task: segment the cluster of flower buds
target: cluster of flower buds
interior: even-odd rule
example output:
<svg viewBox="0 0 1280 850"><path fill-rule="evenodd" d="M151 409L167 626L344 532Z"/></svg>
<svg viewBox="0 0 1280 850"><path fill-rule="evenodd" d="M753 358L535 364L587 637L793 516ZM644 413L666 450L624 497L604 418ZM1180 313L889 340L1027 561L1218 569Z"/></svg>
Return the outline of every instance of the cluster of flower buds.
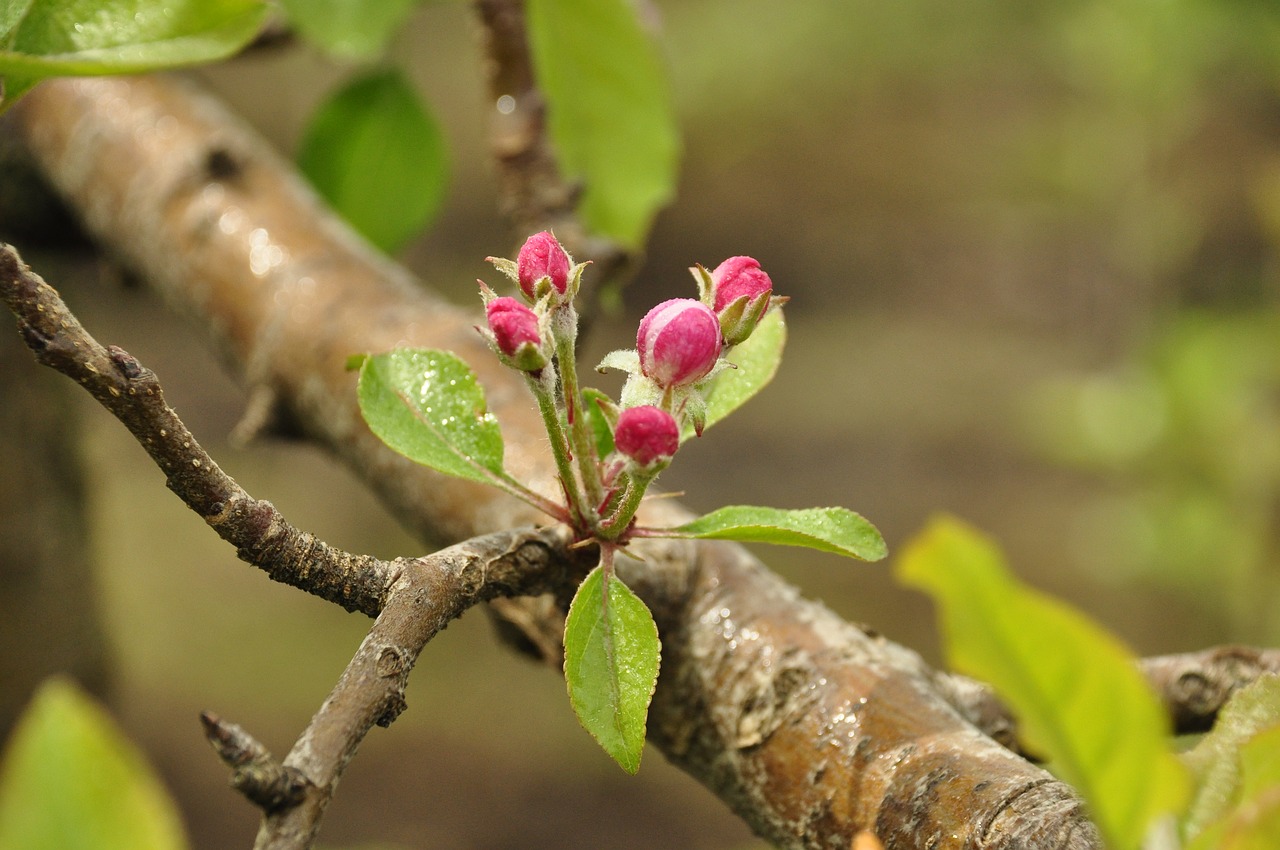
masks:
<svg viewBox="0 0 1280 850"><path fill-rule="evenodd" d="M706 415L705 389L720 370L733 367L725 360L726 353L749 337L769 308L785 300L772 295L772 282L753 257L730 257L710 272L700 265L691 269L699 285L699 298L673 298L652 308L639 323L635 350L610 353L598 368L619 368L629 373L619 404L598 397L596 406L611 430L615 456L589 459L592 468L581 473L586 492L594 480L603 498L597 510L608 511L619 480L634 479L641 488L672 461L686 427L701 435ZM549 429L582 427L573 414L582 404L573 362L577 318L572 305L585 263L576 265L551 232L542 232L528 238L515 260L488 258L517 285L527 304L513 297L501 297L480 282L489 327L480 329L504 363L529 375L531 387L539 396ZM553 448L558 446L562 480L572 476L569 459L576 454L580 465L584 439L552 432ZM563 412L563 418L546 415L551 406ZM571 502L573 489L565 482Z"/></svg>

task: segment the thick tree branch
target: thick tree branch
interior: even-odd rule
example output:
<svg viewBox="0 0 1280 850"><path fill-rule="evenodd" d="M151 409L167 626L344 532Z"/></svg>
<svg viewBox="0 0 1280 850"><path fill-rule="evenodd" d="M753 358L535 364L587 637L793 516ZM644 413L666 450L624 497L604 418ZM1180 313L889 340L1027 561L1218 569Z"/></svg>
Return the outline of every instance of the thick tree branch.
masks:
<svg viewBox="0 0 1280 850"><path fill-rule="evenodd" d="M233 365L263 364L262 375L306 432L350 463L410 526L431 537L457 540L536 519L521 503L469 482L442 478L391 453L365 428L355 406L354 377L343 368L350 353L413 345L451 349L475 369L507 438L507 468L518 478L556 492L537 417L517 378L497 364L472 329L475 319L430 296L348 233L266 146L201 93L163 78L46 81L15 107L24 133L44 168L99 239L104 239L177 307L200 318ZM717 542L647 540L637 544L646 564L622 563L618 569L655 612L665 645L663 668L650 717L651 740L673 761L715 790L764 837L789 848L844 846L863 828L875 831L889 848L1096 848L1097 838L1072 790L976 731L935 691L934 674L915 653L847 624L822 606L802 599L741 547ZM651 526L678 523L685 515L674 503L655 502L642 520Z"/></svg>
<svg viewBox="0 0 1280 850"><path fill-rule="evenodd" d="M497 365L471 329L475 320L414 286L407 276L350 235L264 145L200 93L162 78L46 82L15 108L29 143L52 178L98 236L139 270L174 306L201 319L233 366L269 388L300 426L356 469L409 526L428 538L456 540L537 519L525 505L469 482L442 478L391 453L366 430L355 407L354 379L342 366L350 353L416 345L452 349L475 369L507 437L507 467L515 476L555 491L536 416L515 377ZM788 848L846 846L861 829L873 830L889 848L1092 848L1098 839L1071 790L977 731L950 704L954 695L914 653L844 622L820 605L804 600L740 547L724 543L648 540L636 544L646 564L624 560L618 569L652 608L662 632L665 660L650 719L651 739L675 762L717 792L761 834ZM650 525L676 524L686 515L672 503L654 503L643 520ZM393 702L354 704L351 715L377 720ZM382 647L354 666L377 672ZM548 634L556 629L554 605L536 625ZM109 356L98 372L130 370ZM337 741L326 751L342 754L347 745ZM175 469L196 458L178 454ZM406 654L392 660L407 671Z"/></svg>

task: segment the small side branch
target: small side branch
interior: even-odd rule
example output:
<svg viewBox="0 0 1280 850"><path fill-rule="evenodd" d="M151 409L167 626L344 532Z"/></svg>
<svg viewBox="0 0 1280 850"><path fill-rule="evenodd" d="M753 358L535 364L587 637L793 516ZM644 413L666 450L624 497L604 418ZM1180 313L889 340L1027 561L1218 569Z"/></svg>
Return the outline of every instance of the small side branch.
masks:
<svg viewBox="0 0 1280 850"><path fill-rule="evenodd" d="M302 801L310 783L298 769L284 766L257 740L238 725L224 720L213 713L207 711L200 714L206 737L224 763L233 769L231 785L267 814L296 806Z"/></svg>
<svg viewBox="0 0 1280 850"><path fill-rule="evenodd" d="M289 584L346 608L376 617L396 569L395 563L339 550L291 525L270 502L253 498L216 464L165 400L157 376L120 347L103 346L82 327L56 291L26 265L13 247L0 242L0 297L18 319L19 331L38 361L75 380L124 424L163 471L169 488L226 540L236 546L239 558L264 570L274 580Z"/></svg>

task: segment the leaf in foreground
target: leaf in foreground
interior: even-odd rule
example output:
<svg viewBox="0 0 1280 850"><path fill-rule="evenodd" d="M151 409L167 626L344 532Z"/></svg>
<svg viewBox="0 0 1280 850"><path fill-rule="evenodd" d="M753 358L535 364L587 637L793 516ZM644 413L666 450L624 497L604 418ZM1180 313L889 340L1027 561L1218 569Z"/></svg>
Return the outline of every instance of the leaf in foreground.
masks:
<svg viewBox="0 0 1280 850"><path fill-rule="evenodd" d="M298 154L298 166L329 203L368 240L386 253L395 251L425 227L441 207L447 182L447 155L441 131L407 79L394 68L364 74L343 87L318 108L307 129Z"/></svg>
<svg viewBox="0 0 1280 850"><path fill-rule="evenodd" d="M67 0L38 0L18 3L0 13L0 25L10 30L0 42L0 76L5 77L6 105L36 82L47 77L135 73L213 61L236 53L258 34L270 9L262 0Z"/></svg>
<svg viewBox="0 0 1280 850"><path fill-rule="evenodd" d="M52 679L42 686L19 722L8 745L0 773L0 847L27 850L180 850L187 845L175 806L137 749L127 741L104 711L67 680Z"/></svg>
<svg viewBox="0 0 1280 850"><path fill-rule="evenodd" d="M582 725L623 769L632 774L637 773L643 749L648 708L656 684L660 658L660 644L656 626L646 605L615 575L606 579L602 567L595 568L582 583L571 604L565 627L565 677L571 704Z"/></svg>
<svg viewBox="0 0 1280 850"><path fill-rule="evenodd" d="M727 506L670 530L672 536L729 540L799 546L869 561L881 560L888 553L884 540L875 526L855 512L839 507L790 510L755 506Z"/></svg>
<svg viewBox="0 0 1280 850"><path fill-rule="evenodd" d="M957 520L945 516L932 522L905 550L895 569L900 581L929 592L939 607L948 658L954 668L991 684L1018 717L1023 738L1031 750L1047 758L1053 770L1082 794L1109 846L1115 850L1136 850L1158 817L1180 811L1187 796L1187 773L1168 747L1169 720L1138 670L1135 658L1111 635L1068 605L1024 586L1008 573L1001 552L987 537Z"/></svg>
<svg viewBox="0 0 1280 850"><path fill-rule="evenodd" d="M483 390L466 364L450 352L428 349L401 349L365 358L360 369L357 397L361 412L372 431L390 447L412 460L446 474L490 484L503 475L503 442L498 422L487 410Z"/></svg>
<svg viewBox="0 0 1280 850"><path fill-rule="evenodd" d="M1183 757L1196 782L1196 788L1185 818L1183 827L1186 835L1194 836L1213 822L1222 819L1239 800L1241 776L1240 748L1262 729L1280 724L1280 676L1266 675L1234 694L1219 713L1212 729Z"/></svg>

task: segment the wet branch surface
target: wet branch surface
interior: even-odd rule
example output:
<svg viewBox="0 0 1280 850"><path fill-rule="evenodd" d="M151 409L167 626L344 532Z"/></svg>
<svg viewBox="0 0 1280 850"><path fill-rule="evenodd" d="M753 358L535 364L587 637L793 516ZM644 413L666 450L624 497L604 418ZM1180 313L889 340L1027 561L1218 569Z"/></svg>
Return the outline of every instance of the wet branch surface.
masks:
<svg viewBox="0 0 1280 850"><path fill-rule="evenodd" d="M241 376L287 420L349 464L405 523L425 539L450 542L538 521L529 507L474 483L445 478L392 453L367 431L356 408L354 377L343 366L349 354L408 345L452 349L474 369L507 438L506 467L515 477L553 490L551 461L541 453L541 427L517 377L497 364L472 329L476 318L443 302L348 233L261 140L202 93L171 78L111 79L45 82L13 109L43 168L98 238L136 269L175 308L197 318ZM717 793L765 838L785 847L847 847L860 830L870 829L890 848L1096 848L1099 839L1072 790L968 722L982 719L956 685L906 648L844 621L819 604L804 599L740 546L721 542L645 540L635 545L645 564L622 558L618 571L652 609L663 639L663 667L650 718L650 739L667 757ZM330 562L341 579L316 580L333 601L379 615L374 628L322 711L343 712L357 727L395 716L403 681L422 643L453 614L438 600L508 558L538 562L516 570L522 581L555 580L571 569L558 542L547 539L511 550L510 542L477 554L474 541L425 559L343 567L314 543L306 563ZM347 731L324 727L283 760L328 792L353 748ZM557 605L515 608L513 618L540 647L560 628ZM176 491L206 455L177 453L160 462ZM688 515L676 504L661 500L646 508L645 524L675 525ZM201 516L221 518L231 498L192 484ZM419 569L447 587L440 597L403 592L402 584ZM99 374L128 373L130 361L109 352L92 364ZM322 749L333 781L310 761ZM153 425L135 432L142 441L159 436ZM120 405L107 382L103 404Z"/></svg>

